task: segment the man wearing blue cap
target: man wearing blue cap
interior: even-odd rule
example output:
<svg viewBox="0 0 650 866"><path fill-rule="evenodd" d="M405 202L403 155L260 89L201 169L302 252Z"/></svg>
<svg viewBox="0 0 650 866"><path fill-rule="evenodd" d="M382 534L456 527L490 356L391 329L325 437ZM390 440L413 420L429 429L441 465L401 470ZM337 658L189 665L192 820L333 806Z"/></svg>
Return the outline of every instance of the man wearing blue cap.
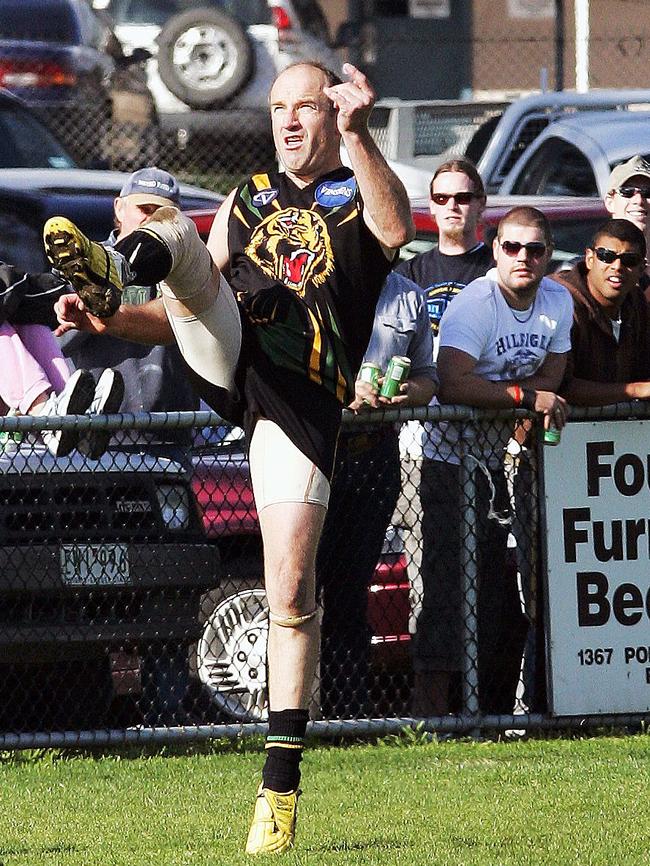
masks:
<svg viewBox="0 0 650 866"><path fill-rule="evenodd" d="M137 228L159 207L169 205L180 206L180 192L177 180L167 171L154 167L146 167L135 172L127 179L114 203L115 218L118 225L118 235L112 238L112 243L125 237Z"/></svg>
<svg viewBox="0 0 650 866"><path fill-rule="evenodd" d="M64 355L71 358L75 366L97 372L109 365L121 371L125 384L125 394L119 411L133 413L197 410L199 406L198 399L188 379L184 362L177 345L144 345L108 335L99 336L88 332L72 330L61 337ZM168 205L179 206L180 196L178 181L169 173L156 167L146 167L135 172L127 179L114 203L115 229L104 244L111 247L141 226L158 208ZM139 435L139 446L145 436L149 444L168 453L170 449L189 445L189 430L176 431L162 429L150 432L142 431ZM141 305L159 296L159 286L127 285L124 289L121 300L124 305ZM99 444L106 447L110 435L108 431L95 431L95 439L100 432L105 441ZM132 443L132 431L126 434Z"/></svg>

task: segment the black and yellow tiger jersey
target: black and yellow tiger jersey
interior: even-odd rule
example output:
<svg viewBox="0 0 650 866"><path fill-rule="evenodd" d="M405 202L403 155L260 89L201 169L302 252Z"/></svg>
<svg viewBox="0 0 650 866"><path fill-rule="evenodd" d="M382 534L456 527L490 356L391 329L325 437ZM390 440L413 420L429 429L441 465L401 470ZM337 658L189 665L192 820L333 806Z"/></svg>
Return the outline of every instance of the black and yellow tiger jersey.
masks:
<svg viewBox="0 0 650 866"><path fill-rule="evenodd" d="M246 396L250 411L279 422L293 441L320 466L332 463L329 456L313 454L321 451L319 427L329 441L340 422L340 407L352 399L356 375L370 336L377 298L391 264L363 220L363 203L352 171L342 167L299 189L283 172L258 173L238 187L229 218L230 282L243 313L250 364L246 380Z"/></svg>
<svg viewBox="0 0 650 866"><path fill-rule="evenodd" d="M301 190L281 172L257 174L239 188L231 213L229 232L231 284L266 354L274 364L300 373L335 394L341 403L352 396L356 374L370 335L375 303L390 266L363 221L362 206L353 172L342 167Z"/></svg>

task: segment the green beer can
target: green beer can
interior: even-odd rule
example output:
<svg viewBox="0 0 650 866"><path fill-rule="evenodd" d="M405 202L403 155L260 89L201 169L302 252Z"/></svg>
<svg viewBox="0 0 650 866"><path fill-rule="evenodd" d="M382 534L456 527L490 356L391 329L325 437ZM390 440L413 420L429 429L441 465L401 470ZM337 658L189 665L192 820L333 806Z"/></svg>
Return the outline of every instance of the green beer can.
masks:
<svg viewBox="0 0 650 866"><path fill-rule="evenodd" d="M380 367L373 363L367 362L362 364L359 375L359 379L370 384L375 390L379 391L379 378L382 374L382 371Z"/></svg>
<svg viewBox="0 0 650 866"><path fill-rule="evenodd" d="M392 398L399 394L401 384L407 380L410 369L410 358L401 356L393 356L390 360L388 366L380 393L381 397Z"/></svg>
<svg viewBox="0 0 650 866"><path fill-rule="evenodd" d="M543 437L543 441L545 445L550 446L555 446L560 444L561 438L561 431L554 426L550 426L549 428L544 430Z"/></svg>

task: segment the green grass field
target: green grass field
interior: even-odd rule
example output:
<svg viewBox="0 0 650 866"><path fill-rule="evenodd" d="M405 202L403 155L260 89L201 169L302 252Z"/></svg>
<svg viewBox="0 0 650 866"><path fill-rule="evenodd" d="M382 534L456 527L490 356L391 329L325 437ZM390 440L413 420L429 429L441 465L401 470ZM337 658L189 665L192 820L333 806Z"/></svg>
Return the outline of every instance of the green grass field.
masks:
<svg viewBox="0 0 650 866"><path fill-rule="evenodd" d="M278 858L289 865L340 866L439 866L646 866L650 860L650 736L485 743L421 743L411 734L372 745L314 746L305 758L297 848ZM0 795L0 865L10 866L235 866L253 861L242 852L263 756L259 742L212 746L192 752L76 756L50 752L2 756Z"/></svg>

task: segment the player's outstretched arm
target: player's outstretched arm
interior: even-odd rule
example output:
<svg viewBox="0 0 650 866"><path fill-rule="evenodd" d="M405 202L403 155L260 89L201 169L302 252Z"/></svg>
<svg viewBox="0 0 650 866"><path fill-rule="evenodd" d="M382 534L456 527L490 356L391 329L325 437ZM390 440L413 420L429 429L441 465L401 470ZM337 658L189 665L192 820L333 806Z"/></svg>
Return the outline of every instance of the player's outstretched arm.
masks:
<svg viewBox="0 0 650 866"><path fill-rule="evenodd" d="M170 344L174 343L174 336L161 300L156 299L142 305L121 305L113 316L108 318L99 318L89 313L80 297L75 294L67 294L59 298L54 308L59 325L55 333L61 335L71 330L78 330L98 334L107 334L146 345Z"/></svg>

